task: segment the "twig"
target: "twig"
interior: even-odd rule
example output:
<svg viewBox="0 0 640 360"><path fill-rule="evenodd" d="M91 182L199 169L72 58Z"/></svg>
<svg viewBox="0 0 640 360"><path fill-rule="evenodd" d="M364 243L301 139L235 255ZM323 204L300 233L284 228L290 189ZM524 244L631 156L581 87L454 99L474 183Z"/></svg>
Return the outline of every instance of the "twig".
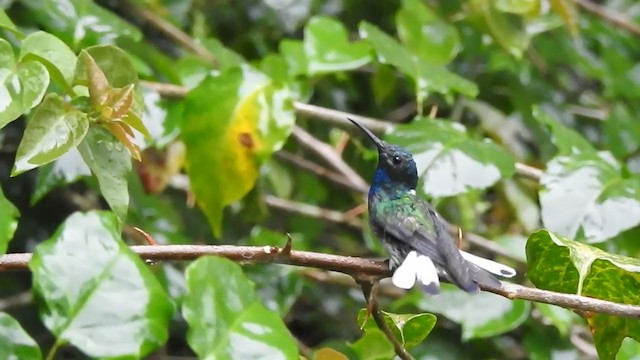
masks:
<svg viewBox="0 0 640 360"><path fill-rule="evenodd" d="M332 171L304 158L286 151L280 150L273 155L280 159L289 162L297 167L311 172L318 176L323 177L335 183L355 191L366 193L368 190L368 186L358 186L350 181L344 176Z"/></svg>
<svg viewBox="0 0 640 360"><path fill-rule="evenodd" d="M362 222L358 219L338 211L321 208L313 205L293 201L269 195L265 195L263 199L268 206L285 211L312 217L335 223L348 225L354 228L360 229L362 226Z"/></svg>
<svg viewBox="0 0 640 360"><path fill-rule="evenodd" d="M127 7L139 17L155 28L163 33L172 40L187 49L191 51L201 58L215 66L217 66L217 62L214 56L204 47L193 40L193 38L174 25L170 22L159 16L152 11L144 7L131 4Z"/></svg>
<svg viewBox="0 0 640 360"><path fill-rule="evenodd" d="M294 106L298 114L325 121L337 126L351 129L352 125L347 119L347 116L361 123L374 132L381 133L391 130L394 126L393 123L369 117L365 117L353 114L299 102L294 102ZM140 81L141 85L159 92L162 96L178 98L183 97L187 94L188 89L182 86L169 84L146 81ZM530 166L522 163L516 163L516 172L520 175L538 180L544 171Z"/></svg>
<svg viewBox="0 0 640 360"><path fill-rule="evenodd" d="M402 360L414 360L413 356L407 351L394 335L387 325L377 305L376 294L377 283L361 282L360 283L364 297L367 302L367 309L370 310L371 315L374 319L379 329L382 331L393 346L396 353Z"/></svg>
<svg viewBox="0 0 640 360"><path fill-rule="evenodd" d="M579 5L586 10L608 22L635 35L640 35L640 25L636 24L632 21L623 15L612 11L608 10L602 6L588 0L577 0L578 5Z"/></svg>
<svg viewBox="0 0 640 360"><path fill-rule="evenodd" d="M144 246L131 246L130 249L145 259L158 261L169 260L179 261L196 259L202 256L213 255L221 256L243 263L277 263L335 271L351 275L359 281L373 281L390 276L387 264L381 261L357 257L344 256L313 252L292 250L290 254L285 256L277 246L188 245L162 245ZM582 296L562 293L533 288L511 283L502 283L501 287L482 286L483 290L511 299L521 299L539 302L587 312L593 312L614 315L623 317L640 319L640 306L624 304ZM27 270L32 253L13 253L0 256L0 271L17 270Z"/></svg>
<svg viewBox="0 0 640 360"><path fill-rule="evenodd" d="M294 126L292 133L292 136L302 145L319 156L331 166L343 175L354 185L362 188L367 187L367 184L358 173L354 171L330 145L316 138L305 130L298 126Z"/></svg>

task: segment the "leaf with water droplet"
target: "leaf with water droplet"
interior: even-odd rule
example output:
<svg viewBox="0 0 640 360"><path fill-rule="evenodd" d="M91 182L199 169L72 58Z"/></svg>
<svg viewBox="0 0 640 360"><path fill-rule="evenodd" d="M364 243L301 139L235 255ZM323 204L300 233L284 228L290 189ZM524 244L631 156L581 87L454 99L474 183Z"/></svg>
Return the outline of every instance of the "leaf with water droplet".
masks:
<svg viewBox="0 0 640 360"><path fill-rule="evenodd" d="M502 178L511 177L515 171L515 162L512 156L499 146L488 140L482 141L471 139L463 125L446 121L423 118L406 125L399 125L389 134L384 137L386 141L403 146L412 153L417 165L424 192L435 197L451 196L467 192L471 189L483 189L492 185Z"/></svg>
<svg viewBox="0 0 640 360"><path fill-rule="evenodd" d="M91 126L84 140L78 147L78 149L83 159L97 178L101 193L111 208L121 220L125 221L129 202L128 182L127 178L131 170L131 161L129 153L121 142L117 140L114 136L101 126Z"/></svg>
<svg viewBox="0 0 640 360"><path fill-rule="evenodd" d="M89 127L89 121L86 114L65 103L57 94L53 93L47 96L43 102L36 110L27 124L23 137L17 151L16 158L12 174L14 176L55 160L71 149L78 146L85 136Z"/></svg>
<svg viewBox="0 0 640 360"><path fill-rule="evenodd" d="M187 149L186 166L196 200L207 216L215 236L219 236L221 231L223 208L245 196L253 187L257 178L259 166L275 151L282 147L294 124L294 116L292 102L292 93L286 88L275 87L266 76L247 66L240 68L231 68L214 77L208 77L186 96L184 119L181 125L181 135Z"/></svg>
<svg viewBox="0 0 640 360"><path fill-rule="evenodd" d="M38 345L20 325L19 322L8 314L0 311L0 347L3 357L7 359L42 359L41 351Z"/></svg>
<svg viewBox="0 0 640 360"><path fill-rule="evenodd" d="M40 103L45 93L50 81L48 72L44 65L39 62L31 60L26 60L16 64L15 56L12 46L5 40L0 37L0 63L2 67L0 69L0 129Z"/></svg>
<svg viewBox="0 0 640 360"><path fill-rule="evenodd" d="M41 319L55 337L57 344L70 343L91 358L142 358L161 345L166 341L168 325L173 313L172 303L153 274L139 257L120 238L120 227L113 213L93 211L86 213L73 213L51 238L37 246L29 266L33 274L33 288L40 306Z"/></svg>
<svg viewBox="0 0 640 360"><path fill-rule="evenodd" d="M608 253L594 247L556 235L546 230L540 230L529 237L527 245L528 278L539 288L560 292L574 294L579 293L584 296L626 304L640 305L640 294L637 290L640 286L640 260ZM624 338L628 336L640 341L640 322L636 319L626 318L603 314L589 313L587 319L593 334L596 348L601 359L613 359Z"/></svg>
<svg viewBox="0 0 640 360"><path fill-rule="evenodd" d="M308 75L312 75L342 71L351 70L358 68L365 65L371 61L370 47L367 43L361 42L348 42L347 31L341 22L325 16L314 16L308 22L305 28L303 46L307 61L307 69Z"/></svg>
<svg viewBox="0 0 640 360"><path fill-rule="evenodd" d="M5 196L1 188L0 189L0 256L6 252L8 245L12 238L17 227L18 223L17 219L19 218L20 214L18 210Z"/></svg>
<svg viewBox="0 0 640 360"><path fill-rule="evenodd" d="M273 358L278 359L298 359L297 344L279 316L262 305L252 284L243 273L239 265L225 258L213 257L203 257L191 263L186 270L187 292L183 300L182 313L189 326L187 337L188 343L200 358L233 359ZM211 274L219 274L224 277L224 281L217 281Z"/></svg>

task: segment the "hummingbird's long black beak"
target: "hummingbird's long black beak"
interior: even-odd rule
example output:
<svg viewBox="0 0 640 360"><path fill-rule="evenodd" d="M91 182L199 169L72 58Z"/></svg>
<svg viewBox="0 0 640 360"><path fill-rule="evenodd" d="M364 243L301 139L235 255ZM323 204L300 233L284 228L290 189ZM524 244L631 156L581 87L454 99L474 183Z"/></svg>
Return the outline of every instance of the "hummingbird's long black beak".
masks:
<svg viewBox="0 0 640 360"><path fill-rule="evenodd" d="M381 150L385 147L385 143L375 135L369 130L359 123L354 120L350 118L346 118L350 121L369 137L374 144L376 145L379 150Z"/></svg>

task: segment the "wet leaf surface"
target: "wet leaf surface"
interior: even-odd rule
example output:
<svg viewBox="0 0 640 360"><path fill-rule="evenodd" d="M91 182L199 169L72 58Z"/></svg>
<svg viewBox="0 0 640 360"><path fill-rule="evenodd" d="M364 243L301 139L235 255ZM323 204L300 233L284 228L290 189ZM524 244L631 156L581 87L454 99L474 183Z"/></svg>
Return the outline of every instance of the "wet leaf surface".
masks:
<svg viewBox="0 0 640 360"><path fill-rule="evenodd" d="M529 268L528 277L537 287L549 290L575 294L627 304L640 305L640 295L637 290L640 286L640 260L608 253L594 247L556 235L546 230L540 230L530 236L527 245L527 257ZM613 359L625 337L632 337L640 342L640 322L635 319L625 318L602 314L592 313L587 319L592 331L599 356L603 359Z"/></svg>
<svg viewBox="0 0 640 360"><path fill-rule="evenodd" d="M215 257L205 257L192 262L186 270L187 292L183 301L182 313L189 326L187 337L189 344L200 358L231 359L253 359L258 358L281 359L298 359L297 344L278 315L265 307L259 300L253 285L243 273L239 265L227 259ZM220 274L217 278L211 274ZM219 281L221 277L225 281Z"/></svg>
<svg viewBox="0 0 640 360"><path fill-rule="evenodd" d="M70 343L88 356L109 358L120 357L142 357L166 342L168 324L173 312L173 307L168 297L143 261L121 241L118 221L112 213L94 211L85 214L76 213L69 217L50 239L37 246L29 266L34 276L34 290L41 308L41 316L45 325L55 336L58 343Z"/></svg>

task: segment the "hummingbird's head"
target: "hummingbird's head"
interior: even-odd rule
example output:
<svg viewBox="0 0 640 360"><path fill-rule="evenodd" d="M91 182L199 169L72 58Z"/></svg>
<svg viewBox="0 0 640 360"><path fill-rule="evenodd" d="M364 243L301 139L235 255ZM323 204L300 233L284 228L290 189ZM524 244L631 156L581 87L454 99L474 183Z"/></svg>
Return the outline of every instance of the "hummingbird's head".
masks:
<svg viewBox="0 0 640 360"><path fill-rule="evenodd" d="M374 185L380 185L383 183L389 183L396 186L403 185L410 189L416 189L418 177L416 164L411 153L401 146L390 144L380 139L359 123L349 118L350 121L366 134L369 139L375 144L378 149L379 156L378 167L374 181Z"/></svg>

